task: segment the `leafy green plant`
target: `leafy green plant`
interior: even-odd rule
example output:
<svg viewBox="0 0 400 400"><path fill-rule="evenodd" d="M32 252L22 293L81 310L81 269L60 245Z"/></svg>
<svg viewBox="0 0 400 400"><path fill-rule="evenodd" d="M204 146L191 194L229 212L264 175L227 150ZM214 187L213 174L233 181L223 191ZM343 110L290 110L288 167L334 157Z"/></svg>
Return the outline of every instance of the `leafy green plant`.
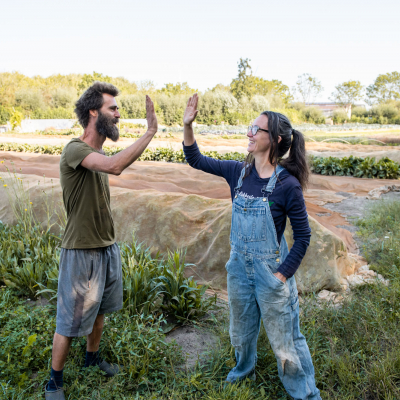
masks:
<svg viewBox="0 0 400 400"><path fill-rule="evenodd" d="M315 173L324 175L353 176L363 178L396 179L400 178L400 165L396 162L386 157L383 158L378 161L371 157L361 158L352 156L340 158L334 157L326 157L328 158L311 156L310 159L310 169Z"/></svg>
<svg viewBox="0 0 400 400"><path fill-rule="evenodd" d="M210 309L216 302L216 295L204 300L204 294L208 287L198 285L193 279L193 277L185 278L185 270L189 265L185 263L185 254L181 252L169 252L167 259L162 268L162 275L158 278L162 284L162 292L164 296L162 308L168 313L172 313L178 320L196 319L204 315L206 311Z"/></svg>
<svg viewBox="0 0 400 400"><path fill-rule="evenodd" d="M39 289L46 289L56 290L58 283L48 277L53 277L58 274L59 252L60 239L49 232L50 231L43 232L41 228L37 225L27 229L20 225L12 227L8 227L0 223L0 279L9 287L17 289L19 293L34 299L38 295Z"/></svg>
<svg viewBox="0 0 400 400"><path fill-rule="evenodd" d="M147 315L155 313L159 310L161 302L160 293L160 283L158 282L159 270L159 253L153 259L149 248L144 248L143 243L137 243L134 236L131 244L124 243L120 244L121 258L122 260L123 272L124 307L132 314L142 314Z"/></svg>
<svg viewBox="0 0 400 400"><path fill-rule="evenodd" d="M64 145L34 145L14 143L0 143L0 151L13 151L18 152L35 153L44 154L57 155L61 155Z"/></svg>
<svg viewBox="0 0 400 400"><path fill-rule="evenodd" d="M360 158L352 156L340 158L334 157L320 157L310 156L310 169L315 173L325 175L352 176L367 178L396 179L400 177L400 167L398 163L386 157L378 161L373 158ZM187 163L183 151L165 147L154 149L146 149L138 160L141 161L158 161L182 163ZM30 152L45 154L61 154L63 146L37 145L30 145L11 143L0 143L0 151L7 151ZM243 162L246 156L244 153L234 152L223 154L213 151L207 151L202 153L209 157L220 160L234 160ZM109 147L105 146L103 151L109 156L116 154L124 149L120 147Z"/></svg>

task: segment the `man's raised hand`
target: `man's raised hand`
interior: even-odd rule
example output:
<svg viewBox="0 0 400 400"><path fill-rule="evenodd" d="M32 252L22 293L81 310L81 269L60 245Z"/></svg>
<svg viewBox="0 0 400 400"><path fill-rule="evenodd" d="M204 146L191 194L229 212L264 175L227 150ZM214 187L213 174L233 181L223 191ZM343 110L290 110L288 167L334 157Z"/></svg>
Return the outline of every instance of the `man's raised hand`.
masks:
<svg viewBox="0 0 400 400"><path fill-rule="evenodd" d="M153 102L147 94L146 97L146 116L148 127L148 132L154 135L157 132L158 128L158 124L157 119L154 108L154 104Z"/></svg>
<svg viewBox="0 0 400 400"><path fill-rule="evenodd" d="M196 92L192 97L189 98L185 112L183 117L183 121L184 125L191 125L194 120L196 117L198 112L197 108L198 100L198 96Z"/></svg>

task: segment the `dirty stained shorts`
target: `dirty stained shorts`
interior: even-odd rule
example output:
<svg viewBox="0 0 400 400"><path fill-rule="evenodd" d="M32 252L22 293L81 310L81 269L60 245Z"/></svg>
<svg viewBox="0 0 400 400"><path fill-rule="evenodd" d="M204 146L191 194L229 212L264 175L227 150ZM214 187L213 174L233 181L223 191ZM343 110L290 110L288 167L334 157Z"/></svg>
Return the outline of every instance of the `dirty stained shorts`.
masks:
<svg viewBox="0 0 400 400"><path fill-rule="evenodd" d="M76 337L85 336L91 333L97 315L108 313L121 309L123 302L121 257L117 243L107 247L91 249L61 249L59 273L57 306L56 333L68 337Z"/></svg>

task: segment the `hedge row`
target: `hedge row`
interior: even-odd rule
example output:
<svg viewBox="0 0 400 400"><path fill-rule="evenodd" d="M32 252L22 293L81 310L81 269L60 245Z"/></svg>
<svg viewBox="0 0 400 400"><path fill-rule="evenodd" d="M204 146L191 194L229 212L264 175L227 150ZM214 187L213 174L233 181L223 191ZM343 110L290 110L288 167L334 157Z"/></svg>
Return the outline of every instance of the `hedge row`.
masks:
<svg viewBox="0 0 400 400"><path fill-rule="evenodd" d="M400 165L396 162L386 157L377 161L373 158L368 157L364 158L354 157L353 156L340 158L334 157L319 157L311 156L309 157L311 171L317 174L343 176L352 176L364 178L396 179L400 178ZM174 150L170 148L158 148L154 150L146 149L138 160L143 161L159 161L181 163L186 163L183 150ZM10 151L34 153L57 155L61 155L64 145L35 145L11 143L0 143L0 151ZM236 152L221 154L215 151L207 151L202 153L209 157L220 160L229 160L244 161L246 155L242 153ZM123 150L123 147L108 147L103 147L106 155L111 156Z"/></svg>

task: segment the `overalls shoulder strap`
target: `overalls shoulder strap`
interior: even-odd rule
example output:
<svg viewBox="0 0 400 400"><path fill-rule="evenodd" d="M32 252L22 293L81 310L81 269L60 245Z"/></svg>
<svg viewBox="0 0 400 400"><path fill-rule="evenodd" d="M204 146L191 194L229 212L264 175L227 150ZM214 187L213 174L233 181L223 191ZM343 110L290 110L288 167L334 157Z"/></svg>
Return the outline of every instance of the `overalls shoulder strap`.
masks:
<svg viewBox="0 0 400 400"><path fill-rule="evenodd" d="M267 193L267 195L271 194L275 188L276 182L280 173L286 169L279 165L278 165L272 175L267 185L264 186L261 190L263 194Z"/></svg>
<svg viewBox="0 0 400 400"><path fill-rule="evenodd" d="M241 187L243 182L243 178L245 174L246 168L246 167L243 167L241 171L240 177L239 177L237 185L234 190L235 192L235 193L239 190L240 190ZM247 167L251 167L250 166L248 163L247 166Z"/></svg>

